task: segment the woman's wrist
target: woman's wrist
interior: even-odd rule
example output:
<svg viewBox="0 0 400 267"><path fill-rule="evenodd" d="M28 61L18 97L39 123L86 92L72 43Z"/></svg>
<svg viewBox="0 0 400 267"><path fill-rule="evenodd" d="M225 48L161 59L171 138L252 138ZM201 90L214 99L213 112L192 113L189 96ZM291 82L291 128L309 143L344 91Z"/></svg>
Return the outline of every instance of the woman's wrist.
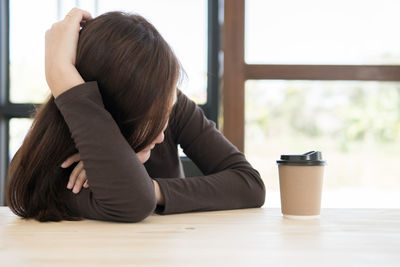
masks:
<svg viewBox="0 0 400 267"><path fill-rule="evenodd" d="M164 197L160 189L158 182L156 180L152 179L152 180L154 184L155 192L157 203L159 205L163 205L165 204Z"/></svg>
<svg viewBox="0 0 400 267"><path fill-rule="evenodd" d="M79 73L76 69L75 66L71 65L71 66L61 68L59 67L54 69L50 71L51 73L47 82L51 90L54 97L55 98L56 98L61 94L69 89L85 82Z"/></svg>

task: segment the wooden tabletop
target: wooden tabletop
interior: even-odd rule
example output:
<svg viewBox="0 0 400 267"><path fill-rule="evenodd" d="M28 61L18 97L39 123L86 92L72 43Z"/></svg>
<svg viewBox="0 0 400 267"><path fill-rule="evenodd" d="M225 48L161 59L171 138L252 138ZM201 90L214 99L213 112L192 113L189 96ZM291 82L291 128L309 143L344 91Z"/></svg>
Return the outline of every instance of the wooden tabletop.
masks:
<svg viewBox="0 0 400 267"><path fill-rule="evenodd" d="M18 218L6 207L0 207L0 266L161 266L342 266L400 266L400 209L323 209L319 220L301 221L283 218L279 209L261 208L165 215L153 215L138 223L115 223L87 220L75 222L41 223L32 220L26 221Z"/></svg>

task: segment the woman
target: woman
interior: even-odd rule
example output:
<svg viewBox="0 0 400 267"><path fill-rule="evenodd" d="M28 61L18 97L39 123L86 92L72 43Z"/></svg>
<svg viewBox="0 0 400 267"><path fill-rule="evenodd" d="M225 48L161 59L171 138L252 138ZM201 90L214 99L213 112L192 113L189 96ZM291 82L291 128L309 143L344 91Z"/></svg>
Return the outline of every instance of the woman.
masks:
<svg viewBox="0 0 400 267"><path fill-rule="evenodd" d="M244 157L215 127L214 123L206 119L201 109L176 88L181 74L180 64L171 49L154 27L141 16L117 12L110 12L93 19L88 12L75 8L63 20L54 24L46 33L46 79L52 94L36 113L31 127L22 145L10 163L6 193L7 204L14 213L24 218L34 218L41 221L78 220L83 218L127 222L139 222L154 212L161 214L259 207L265 203L265 185L257 172ZM186 155L196 163L206 176L185 178L177 151L178 144L182 147Z"/></svg>

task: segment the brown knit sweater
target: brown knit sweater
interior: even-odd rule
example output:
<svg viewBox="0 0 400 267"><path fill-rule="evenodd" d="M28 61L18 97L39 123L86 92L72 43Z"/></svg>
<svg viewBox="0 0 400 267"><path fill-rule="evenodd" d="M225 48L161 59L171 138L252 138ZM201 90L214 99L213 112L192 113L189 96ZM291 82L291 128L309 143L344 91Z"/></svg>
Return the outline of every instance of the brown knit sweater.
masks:
<svg viewBox="0 0 400 267"><path fill-rule="evenodd" d="M163 143L159 144L152 150L150 159L144 164L140 162L135 153L126 140L110 114L104 107L97 83L92 81L74 87L58 96L55 101L69 128L84 165L90 187L82 189L77 195L66 189L63 196L69 208L85 218L111 221L134 222L141 221L154 212L161 214L169 214L196 211L204 211L261 207L265 200L265 186L258 172L249 164L244 155L223 136L215 127L215 123L207 119L200 108L181 92L171 114ZM184 152L199 168L205 176L185 178L176 145L181 145ZM152 179L157 180L165 200L165 206L157 205Z"/></svg>

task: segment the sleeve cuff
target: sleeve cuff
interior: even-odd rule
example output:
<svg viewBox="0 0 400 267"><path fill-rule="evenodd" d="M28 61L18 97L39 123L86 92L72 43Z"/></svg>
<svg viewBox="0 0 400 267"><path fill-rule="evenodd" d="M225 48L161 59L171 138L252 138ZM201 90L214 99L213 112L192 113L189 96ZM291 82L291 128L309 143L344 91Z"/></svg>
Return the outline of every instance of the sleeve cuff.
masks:
<svg viewBox="0 0 400 267"><path fill-rule="evenodd" d="M157 205L155 211L153 211L157 214L164 215L172 213L171 208L173 208L173 202L171 198L169 190L168 183L166 180L167 179L157 178L152 178L158 182L159 186L164 198L164 205Z"/></svg>
<svg viewBox="0 0 400 267"><path fill-rule="evenodd" d="M54 101L58 107L63 106L64 104L74 100L75 99L79 96L82 97L82 96L86 96L95 95L94 100L95 98L97 103L98 102L102 103L102 101L100 93L98 89L97 81L89 81L91 82L86 82L75 86L60 94Z"/></svg>

